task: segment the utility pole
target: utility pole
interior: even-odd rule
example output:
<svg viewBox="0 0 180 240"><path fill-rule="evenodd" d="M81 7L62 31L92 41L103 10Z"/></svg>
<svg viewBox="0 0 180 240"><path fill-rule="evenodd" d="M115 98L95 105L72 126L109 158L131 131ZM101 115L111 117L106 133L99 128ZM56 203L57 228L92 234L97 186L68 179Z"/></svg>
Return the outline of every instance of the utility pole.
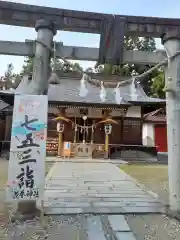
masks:
<svg viewBox="0 0 180 240"><path fill-rule="evenodd" d="M166 70L165 83L166 100L167 120L167 124L168 146L168 164L169 186L169 203L171 212L176 213L180 212L180 54L174 58L168 61L168 66ZM165 33L162 38L162 42L164 45L168 58L174 55L178 51L180 51L180 35L178 32L170 31Z"/></svg>
<svg viewBox="0 0 180 240"><path fill-rule="evenodd" d="M50 62L51 52L53 41L53 37L56 33L56 31L53 22L50 22L46 20L39 20L36 24L35 29L37 32L36 48L35 53L34 64L33 69L32 80L28 80L26 77L26 81L22 81L16 91L17 93L29 95L47 95L48 87L48 80L50 72ZM21 217L27 218L31 218L31 216L33 216L38 213L37 212L36 201L34 200L19 200L18 205L17 212L20 213ZM46 141L46 139L43 140Z"/></svg>

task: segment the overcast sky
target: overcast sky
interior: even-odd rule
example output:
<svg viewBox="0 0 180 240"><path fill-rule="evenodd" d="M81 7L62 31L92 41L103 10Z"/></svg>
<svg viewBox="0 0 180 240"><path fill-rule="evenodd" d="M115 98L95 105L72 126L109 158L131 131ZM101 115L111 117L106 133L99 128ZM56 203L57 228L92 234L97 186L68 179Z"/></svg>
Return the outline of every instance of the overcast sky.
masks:
<svg viewBox="0 0 180 240"><path fill-rule="evenodd" d="M148 16L165 17L176 18L180 17L180 1L178 0L150 0L110 0L112 1L104 0L63 0L65 1L59 0L18 0L10 2L15 2L48 6L50 7L63 8L75 10L80 10L114 14L131 15ZM94 47L99 47L99 35L92 34L76 33L67 32L59 31L54 39L57 41L63 41L64 45L70 45ZM3 25L0 25L0 40L19 41L23 41L26 39L36 39L36 33L34 29L30 28L26 28ZM0 55L0 75L4 74L7 64L12 62L17 73L21 69L23 62L23 57L8 56ZM79 63L85 68L94 66L94 62L83 62L85 61ZM162 48L160 41L161 40L157 40L157 47Z"/></svg>

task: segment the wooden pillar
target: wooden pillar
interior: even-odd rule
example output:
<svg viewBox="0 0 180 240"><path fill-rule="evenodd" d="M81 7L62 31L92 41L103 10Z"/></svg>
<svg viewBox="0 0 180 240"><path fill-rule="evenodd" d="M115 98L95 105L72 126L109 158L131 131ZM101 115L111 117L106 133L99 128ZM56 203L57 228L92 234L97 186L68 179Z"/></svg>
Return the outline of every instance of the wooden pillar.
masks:
<svg viewBox="0 0 180 240"><path fill-rule="evenodd" d="M91 140L91 144L93 144L94 140L94 127L92 127ZM95 120L93 120L92 124L94 125L95 124Z"/></svg>
<svg viewBox="0 0 180 240"><path fill-rule="evenodd" d="M106 158L107 160L109 153L109 135L105 133L105 146L104 144L105 149L105 153L104 158ZM107 110L104 110L103 114L102 112L102 118L103 120L108 118L108 116L109 112Z"/></svg>
<svg viewBox="0 0 180 240"><path fill-rule="evenodd" d="M58 156L61 157L62 156L62 152L63 138L63 133L59 132L58 135Z"/></svg>
<svg viewBox="0 0 180 240"><path fill-rule="evenodd" d="M61 157L62 156L63 146L63 132L58 132L58 157ZM65 108L59 108L59 116L61 117L65 117ZM63 123L60 119L60 123L62 123L63 125Z"/></svg>
<svg viewBox="0 0 180 240"><path fill-rule="evenodd" d="M12 114L8 114L6 115L5 126L5 132L4 137L5 141L10 141L11 139L11 134L12 120Z"/></svg>
<svg viewBox="0 0 180 240"><path fill-rule="evenodd" d="M76 143L77 133L76 119L76 118L75 116L75 121L74 134L74 143Z"/></svg>
<svg viewBox="0 0 180 240"><path fill-rule="evenodd" d="M109 144L109 135L107 134L105 134L105 151L107 154L108 156Z"/></svg>

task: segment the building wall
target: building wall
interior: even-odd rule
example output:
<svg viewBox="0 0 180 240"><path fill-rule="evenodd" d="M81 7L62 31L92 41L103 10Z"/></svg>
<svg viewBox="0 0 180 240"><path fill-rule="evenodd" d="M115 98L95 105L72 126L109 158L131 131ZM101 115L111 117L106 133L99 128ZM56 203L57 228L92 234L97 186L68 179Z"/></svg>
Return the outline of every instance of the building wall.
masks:
<svg viewBox="0 0 180 240"><path fill-rule="evenodd" d="M156 147L158 152L167 152L167 133L166 124L160 124L152 123L148 122L150 123L144 123L142 128L142 137L143 145L146 146L154 146Z"/></svg>
<svg viewBox="0 0 180 240"><path fill-rule="evenodd" d="M143 123L142 130L142 142L144 146L155 146L155 139L154 124L152 123Z"/></svg>
<svg viewBox="0 0 180 240"><path fill-rule="evenodd" d="M132 106L130 107L129 107L125 115L125 117L140 118L141 118L141 106ZM88 112L87 117L90 118L101 118L102 116L102 110L100 109L92 108L88 108ZM67 108L66 111L66 116L69 117L78 117L84 114L80 114L80 109L78 108ZM123 110L121 109L115 109L117 110L112 110L111 114L109 114L113 117L118 117L122 116L123 112ZM48 111L51 113L58 114L58 109L55 107L49 107Z"/></svg>
<svg viewBox="0 0 180 240"><path fill-rule="evenodd" d="M130 108L129 106L127 113L126 112L126 117L141 118L141 106L131 106Z"/></svg>

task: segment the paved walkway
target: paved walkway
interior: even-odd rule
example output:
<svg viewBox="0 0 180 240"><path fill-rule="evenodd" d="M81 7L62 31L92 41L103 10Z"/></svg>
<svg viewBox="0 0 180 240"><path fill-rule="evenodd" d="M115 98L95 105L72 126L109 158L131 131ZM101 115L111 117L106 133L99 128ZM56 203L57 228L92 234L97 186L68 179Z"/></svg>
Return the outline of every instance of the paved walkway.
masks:
<svg viewBox="0 0 180 240"><path fill-rule="evenodd" d="M52 168L47 180L45 188L45 205L47 214L78 214L82 213L91 214L114 214L139 213L153 213L162 212L163 208L162 204L155 198L147 192L139 187L136 182L132 180L129 176L122 171L114 164L102 162L103 163L89 162L75 162L56 162Z"/></svg>
<svg viewBox="0 0 180 240"><path fill-rule="evenodd" d="M166 239L165 237L159 238L162 234L158 235L158 239L144 233L149 219L145 219L140 222L136 217L148 216L141 213L150 213L161 212L163 207L158 200L142 189L128 176L115 165L110 163L101 162L76 162L61 162L55 163L49 173L46 184L45 195L46 214L49 216L47 225L44 229L37 221L30 223L24 223L24 225L16 225L9 229L9 231L5 239L10 240L38 239L59 240L108 240L112 239L121 240ZM154 220L156 215L150 215L151 221L154 230ZM134 212L139 214L128 215ZM131 224L132 220L136 223ZM26 239L25 235L29 236ZM79 213L86 213L84 214L77 214Z"/></svg>

